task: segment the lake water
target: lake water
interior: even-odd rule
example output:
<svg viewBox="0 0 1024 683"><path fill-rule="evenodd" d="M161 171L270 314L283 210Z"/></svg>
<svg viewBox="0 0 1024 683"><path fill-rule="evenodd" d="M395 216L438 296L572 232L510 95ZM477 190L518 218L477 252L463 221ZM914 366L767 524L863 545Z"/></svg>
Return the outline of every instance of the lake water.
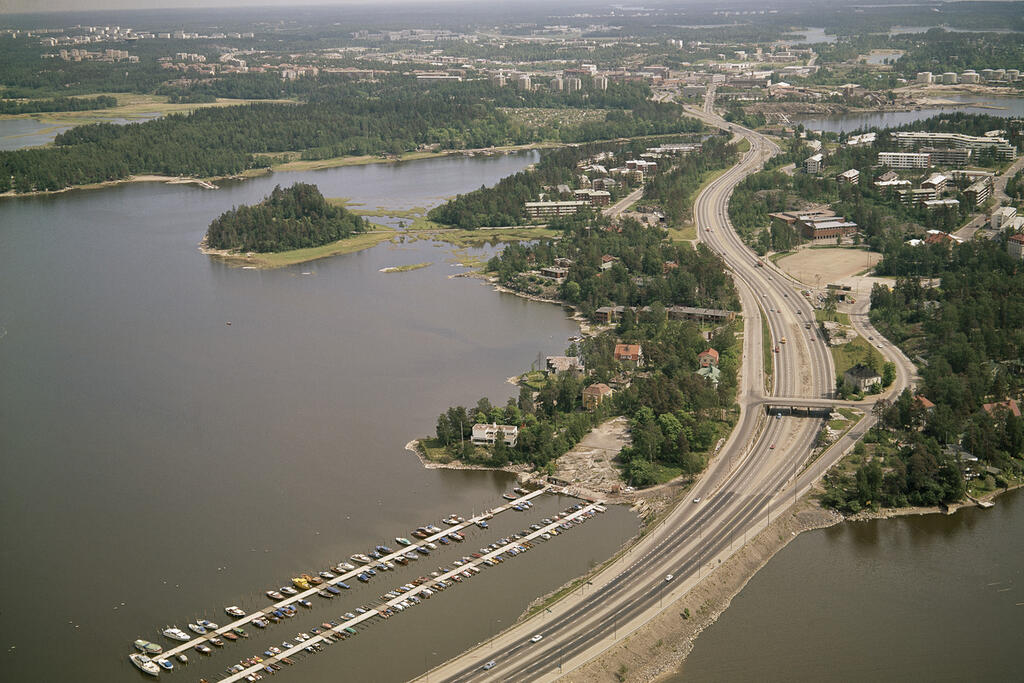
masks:
<svg viewBox="0 0 1024 683"><path fill-rule="evenodd" d="M992 510L964 509L951 516L933 515L846 524L802 534L767 564L738 595L718 621L698 637L693 651L672 683L687 681L1007 681L1020 679L1020 651L1024 636L1024 496L1019 490L1000 497Z"/></svg>
<svg viewBox="0 0 1024 683"><path fill-rule="evenodd" d="M226 604L251 610L268 604L262 592L287 584L296 573L318 570L454 512L467 515L495 506L513 479L505 473L427 470L403 447L410 439L433 432L437 414L453 403L474 404L482 394L502 403L516 391L503 380L528 368L538 355L562 352L577 329L560 308L495 293L475 279L456 279L452 247L422 239L272 271L242 270L210 259L196 250L210 220L233 206L260 200L278 183L317 182L324 194L397 209L428 205L518 171L536 159L535 153L487 158L450 158L266 176L209 191L186 185L130 184L99 190L0 200L0 587L4 680L102 682L139 678L126 656L139 636L168 645L158 629L204 617L223 624ZM612 554L638 528L633 514L615 508L569 533L298 665L297 681L404 681L508 624L534 599ZM489 531L472 530L467 543L351 591L313 610L203 660L193 652L188 672L171 674L174 680L215 679L225 668L479 547L567 506L571 500L545 496L533 512L499 515ZM380 268L431 261L434 266L406 273L382 274Z"/></svg>
<svg viewBox="0 0 1024 683"><path fill-rule="evenodd" d="M889 128L896 127L944 113L955 112L982 114L1004 117L1017 117L1024 116L1024 97L1003 97L962 94L942 95L943 99L963 104L923 108L919 110L891 112L852 113L813 118L801 118L793 117L793 122L803 124L806 129L833 132L849 132L876 127L881 128ZM969 106L973 104L982 106Z"/></svg>
<svg viewBox="0 0 1024 683"><path fill-rule="evenodd" d="M797 45L823 43L835 43L838 37L834 34L826 34L824 27L809 27L802 29L796 29L784 39L776 42L786 44Z"/></svg>
<svg viewBox="0 0 1024 683"><path fill-rule="evenodd" d="M11 150L44 145L53 141L57 135L66 131L78 124L60 124L34 118L0 118L0 150ZM155 112L150 114L141 114L132 118L116 117L106 118L104 122L122 125L135 122L141 122L157 118L161 115Z"/></svg>

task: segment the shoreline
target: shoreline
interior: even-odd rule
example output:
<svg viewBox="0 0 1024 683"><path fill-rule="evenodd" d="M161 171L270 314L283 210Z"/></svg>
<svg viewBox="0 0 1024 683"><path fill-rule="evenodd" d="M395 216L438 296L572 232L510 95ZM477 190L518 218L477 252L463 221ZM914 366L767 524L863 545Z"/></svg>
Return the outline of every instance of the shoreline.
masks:
<svg viewBox="0 0 1024 683"><path fill-rule="evenodd" d="M207 189L217 189L215 182L227 180L244 180L280 172L293 172L312 171L347 166L360 166L374 164L389 164L453 156L493 156L513 154L517 152L559 147L561 143L538 142L529 144L432 152L412 152L397 156L382 157L377 155L345 156L313 161L295 160L270 166L247 169L237 174L204 177L182 176L167 176L155 174L133 174L125 178L70 186L55 190L34 190L27 192L18 192L12 189L0 194L0 198L9 197L24 197L57 194L75 190L91 190L138 182L165 182L169 184L196 184Z"/></svg>
<svg viewBox="0 0 1024 683"><path fill-rule="evenodd" d="M803 533L843 524L930 514L953 514L960 509L981 506L970 500L947 509L935 507L888 508L846 516L820 506L815 499L817 490L804 496L782 516L763 529L687 593L670 605L660 614L614 646L575 670L557 679L574 683L593 683L597 681L617 681L616 674L624 665L630 673L629 680L647 683L663 683L682 673L681 669L701 633L716 622L755 575L777 554ZM1004 489L998 489L979 501L989 502L1004 493L1024 487L1019 485ZM690 619L678 618L685 607L691 611Z"/></svg>
<svg viewBox="0 0 1024 683"><path fill-rule="evenodd" d="M266 253L250 252L243 253L232 250L214 249L207 246L206 237L198 244L198 250L203 254L233 266L255 269L271 269L307 263L323 258L358 252L376 246L380 243L394 239L399 232L379 225L377 230L356 234L318 247Z"/></svg>

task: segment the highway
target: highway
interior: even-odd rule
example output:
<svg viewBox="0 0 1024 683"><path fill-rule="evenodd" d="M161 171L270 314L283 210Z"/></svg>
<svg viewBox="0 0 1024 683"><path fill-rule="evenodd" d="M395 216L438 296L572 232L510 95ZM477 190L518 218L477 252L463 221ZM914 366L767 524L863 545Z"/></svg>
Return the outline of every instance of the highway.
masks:
<svg viewBox="0 0 1024 683"><path fill-rule="evenodd" d="M521 622L474 649L428 672L433 681L550 681L588 662L670 606L768 522L809 488L874 421L869 413L847 436L808 465L807 461L823 422L816 418L766 416L763 406L766 398L762 348L762 315L767 322L774 345L778 344L770 393L785 398L830 399L834 375L831 355L822 339L804 326L815 319L809 301L799 293L804 288L771 266L761 267L730 227L726 210L733 187L778 151L777 145L758 133L727 123L707 110L687 108L691 114L716 127L727 128L751 143L738 164L706 186L695 200L694 213L700 240L723 257L736 281L744 314L743 357L738 400L742 413L732 435L684 500L633 546L593 576L586 583L539 614ZM902 357L893 391L900 391L910 379L910 361ZM897 353L890 344L883 354Z"/></svg>

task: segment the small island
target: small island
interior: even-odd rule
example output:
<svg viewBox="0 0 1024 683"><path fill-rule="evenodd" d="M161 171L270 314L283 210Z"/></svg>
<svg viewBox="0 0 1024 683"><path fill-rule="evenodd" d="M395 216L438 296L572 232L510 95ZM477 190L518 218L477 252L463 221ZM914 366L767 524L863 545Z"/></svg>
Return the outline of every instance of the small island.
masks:
<svg viewBox="0 0 1024 683"><path fill-rule="evenodd" d="M322 195L315 184L296 183L287 189L276 186L269 196L254 206L242 205L224 213L211 223L204 240L204 246L207 251L234 254L249 252L272 253L311 249L324 246L366 231L369 225L365 219L350 212L343 207L331 204Z"/></svg>

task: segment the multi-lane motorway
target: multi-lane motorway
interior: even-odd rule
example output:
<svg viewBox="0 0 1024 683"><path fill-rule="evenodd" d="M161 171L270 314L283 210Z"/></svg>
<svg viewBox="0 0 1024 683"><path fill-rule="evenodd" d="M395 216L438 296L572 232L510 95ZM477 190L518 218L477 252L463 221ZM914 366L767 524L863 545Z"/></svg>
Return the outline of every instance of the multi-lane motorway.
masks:
<svg viewBox="0 0 1024 683"><path fill-rule="evenodd" d="M873 420L869 414L843 441L807 465L822 420L810 418L766 416L761 406L765 395L762 347L762 314L771 330L774 364L771 392L782 397L830 397L834 374L831 354L814 330L811 304L801 294L799 285L770 265L761 268L730 227L727 215L728 200L734 186L779 150L775 144L762 135L728 124L713 114L695 109L690 112L712 125L729 128L751 143L739 163L707 186L696 199L694 210L700 240L721 255L735 276L744 314L744 353L740 387L741 417L731 436L687 498L631 548L578 589L537 616L519 623L481 646L430 671L433 681L507 680L518 681L550 681L592 659L668 607L769 521L769 517L807 490ZM905 358L895 357L901 370L893 390L899 390L909 381L911 364ZM884 353L898 353L889 344Z"/></svg>

